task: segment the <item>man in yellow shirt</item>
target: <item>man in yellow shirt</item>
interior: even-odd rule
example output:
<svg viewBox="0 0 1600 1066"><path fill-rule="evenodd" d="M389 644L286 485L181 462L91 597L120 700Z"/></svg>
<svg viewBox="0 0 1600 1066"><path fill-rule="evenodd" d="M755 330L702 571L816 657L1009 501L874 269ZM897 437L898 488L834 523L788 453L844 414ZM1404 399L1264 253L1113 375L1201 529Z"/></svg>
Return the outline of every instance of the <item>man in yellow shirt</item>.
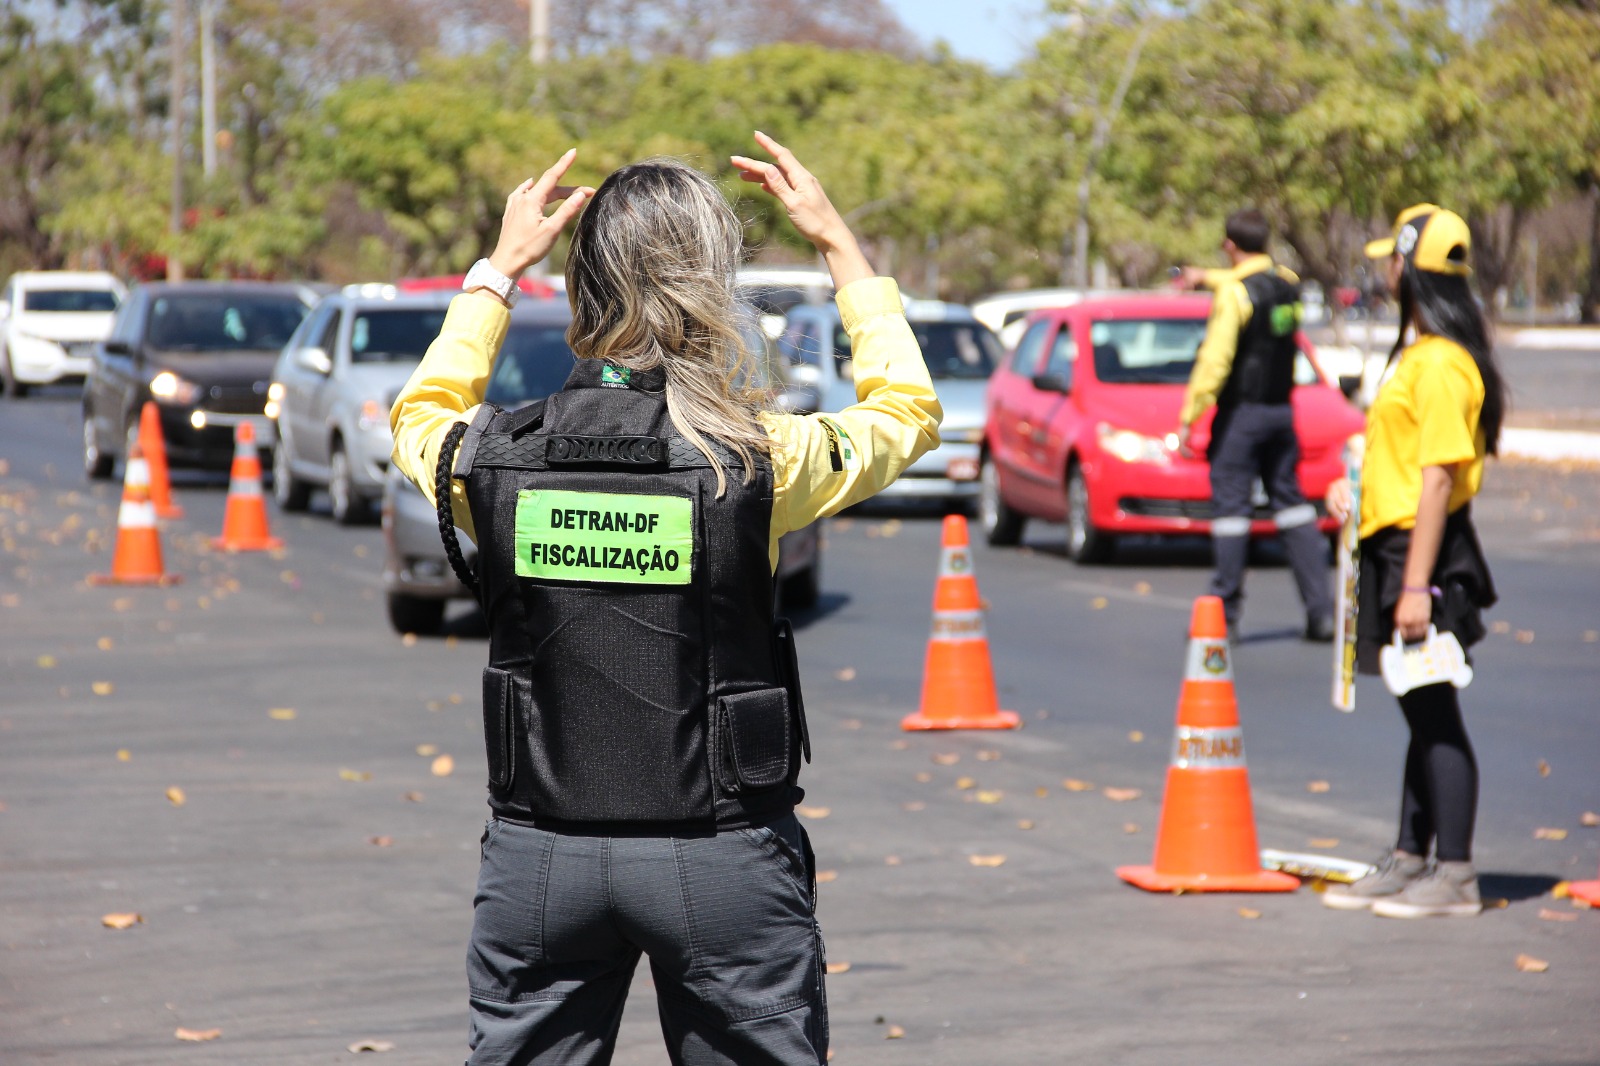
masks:
<svg viewBox="0 0 1600 1066"><path fill-rule="evenodd" d="M1178 433L1182 448L1187 449L1194 423L1215 404L1208 451L1212 491L1211 532L1215 565L1210 591L1224 602L1230 636L1237 639L1256 481L1262 481L1305 609L1305 639L1331 642L1334 634L1333 607L1323 541L1316 528L1317 511L1302 495L1298 478L1299 447L1290 403L1300 315L1298 277L1274 263L1266 253L1271 228L1259 211L1247 208L1229 216L1222 246L1232 265L1228 271L1184 270L1189 285L1214 289L1213 310L1184 397Z"/></svg>

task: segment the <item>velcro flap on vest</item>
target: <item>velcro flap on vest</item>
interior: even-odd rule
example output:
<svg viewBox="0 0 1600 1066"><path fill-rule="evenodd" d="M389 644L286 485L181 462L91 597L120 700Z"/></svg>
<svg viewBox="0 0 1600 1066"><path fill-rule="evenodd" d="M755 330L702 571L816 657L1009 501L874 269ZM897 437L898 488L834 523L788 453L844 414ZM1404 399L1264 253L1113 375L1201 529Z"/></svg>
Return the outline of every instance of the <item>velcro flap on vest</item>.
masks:
<svg viewBox="0 0 1600 1066"><path fill-rule="evenodd" d="M717 702L719 729L734 774L740 786L747 789L759 789L775 786L786 780L789 771L792 730L787 692L779 687L720 697Z"/></svg>

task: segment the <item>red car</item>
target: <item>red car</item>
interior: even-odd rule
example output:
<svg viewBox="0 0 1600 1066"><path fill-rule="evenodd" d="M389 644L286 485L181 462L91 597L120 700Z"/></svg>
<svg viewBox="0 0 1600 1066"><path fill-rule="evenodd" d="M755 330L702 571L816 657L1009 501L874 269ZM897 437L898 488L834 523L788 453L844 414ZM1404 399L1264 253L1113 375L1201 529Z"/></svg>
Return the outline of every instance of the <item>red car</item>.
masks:
<svg viewBox="0 0 1600 1066"><path fill-rule="evenodd" d="M1213 414L1208 413L1194 426L1192 457L1178 453L1176 432L1183 393L1207 322L1209 295L1142 294L1088 301L1067 308L1035 312L1017 346L990 379L980 480L980 518L990 544L1017 544L1028 517L1067 522L1067 555L1079 563L1107 558L1119 534L1208 534L1210 521L1209 469L1204 457ZM1301 449L1299 472L1302 491L1319 509L1319 527L1331 533L1337 524L1320 510L1328 483L1343 475L1342 448L1349 436L1361 432L1364 420L1338 389L1321 378L1311 362L1301 356L1292 400ZM1266 536L1276 531L1264 507L1257 512L1251 535Z"/></svg>

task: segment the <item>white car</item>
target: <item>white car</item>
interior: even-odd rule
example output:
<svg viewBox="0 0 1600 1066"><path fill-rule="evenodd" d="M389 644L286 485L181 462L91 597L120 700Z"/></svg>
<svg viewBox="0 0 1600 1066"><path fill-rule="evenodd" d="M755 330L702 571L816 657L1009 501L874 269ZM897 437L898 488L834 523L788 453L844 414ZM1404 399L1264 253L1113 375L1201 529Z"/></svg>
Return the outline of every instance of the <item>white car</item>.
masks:
<svg viewBox="0 0 1600 1066"><path fill-rule="evenodd" d="M1050 288L1000 292L978 299L971 304L972 315L994 331L1007 352L1014 348L1028 324L1028 316L1036 310L1065 308L1087 299L1123 295L1117 290L1107 290L1064 288Z"/></svg>
<svg viewBox="0 0 1600 1066"><path fill-rule="evenodd" d="M66 380L82 380L89 371L93 346L109 336L115 311L126 295L126 288L111 274L100 272L39 271L14 273L0 292L0 381L7 396L24 396L31 387Z"/></svg>

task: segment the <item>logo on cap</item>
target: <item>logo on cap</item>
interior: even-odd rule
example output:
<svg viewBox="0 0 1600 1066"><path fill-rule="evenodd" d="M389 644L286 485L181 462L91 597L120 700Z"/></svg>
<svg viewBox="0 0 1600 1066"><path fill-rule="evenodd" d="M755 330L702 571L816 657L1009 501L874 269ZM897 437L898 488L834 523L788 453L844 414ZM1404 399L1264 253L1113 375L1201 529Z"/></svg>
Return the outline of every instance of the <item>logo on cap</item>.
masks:
<svg viewBox="0 0 1600 1066"><path fill-rule="evenodd" d="M1417 245L1419 238L1419 232L1413 224L1408 224L1401 229L1396 239L1396 249L1401 255L1406 256L1410 255Z"/></svg>

